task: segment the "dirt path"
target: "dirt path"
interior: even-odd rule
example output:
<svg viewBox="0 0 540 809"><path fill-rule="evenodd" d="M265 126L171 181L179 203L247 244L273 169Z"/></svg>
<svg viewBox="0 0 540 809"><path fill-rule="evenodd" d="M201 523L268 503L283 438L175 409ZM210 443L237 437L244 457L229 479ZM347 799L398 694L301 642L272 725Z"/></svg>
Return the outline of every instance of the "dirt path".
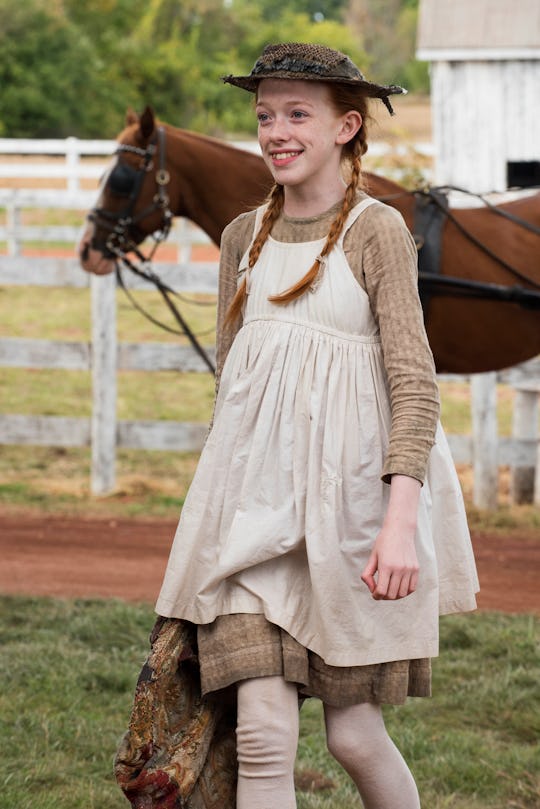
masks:
<svg viewBox="0 0 540 809"><path fill-rule="evenodd" d="M154 602L159 589L176 523L168 521L116 520L0 515L0 592L9 593L74 597L116 597L132 601ZM538 573L540 569L540 541L532 536L513 532L507 535L491 536L486 533L478 533L472 536L482 589L478 601L480 609L495 609L510 612L540 612L540 589L538 585Z"/></svg>

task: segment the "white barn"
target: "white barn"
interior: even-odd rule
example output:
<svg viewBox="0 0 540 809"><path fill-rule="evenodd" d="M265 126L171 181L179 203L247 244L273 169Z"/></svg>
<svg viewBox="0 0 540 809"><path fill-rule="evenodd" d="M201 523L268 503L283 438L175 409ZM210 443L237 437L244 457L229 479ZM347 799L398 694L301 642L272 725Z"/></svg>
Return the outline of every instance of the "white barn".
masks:
<svg viewBox="0 0 540 809"><path fill-rule="evenodd" d="M513 185L540 185L540 0L420 0L417 46L417 58L430 62L433 133L436 156L435 181L440 184L454 184L475 192L502 191Z"/></svg>

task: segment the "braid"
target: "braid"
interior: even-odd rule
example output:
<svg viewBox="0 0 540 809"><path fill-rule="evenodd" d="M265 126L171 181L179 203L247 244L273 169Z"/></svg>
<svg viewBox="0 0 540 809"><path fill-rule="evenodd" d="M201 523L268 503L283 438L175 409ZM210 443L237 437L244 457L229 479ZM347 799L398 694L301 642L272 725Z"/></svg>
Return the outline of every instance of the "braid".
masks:
<svg viewBox="0 0 540 809"><path fill-rule="evenodd" d="M268 197L268 205L263 217L260 228L256 236L250 249L248 261L248 268L251 269L255 264L259 257L265 242L270 234L274 224L282 211L284 198L283 186L275 184ZM232 325L240 315L245 300L247 295L247 270L243 279L227 311L224 322L225 327Z"/></svg>
<svg viewBox="0 0 540 809"><path fill-rule="evenodd" d="M254 266L259 257L265 242L270 234L274 224L279 216L283 207L284 197L283 186L275 184L270 193L268 200L268 206L263 217L260 228L250 250L248 263L250 269Z"/></svg>
<svg viewBox="0 0 540 809"><path fill-rule="evenodd" d="M351 177L347 187L342 206L331 226L324 246L319 256L305 275L295 284L284 292L270 297L270 302L278 304L286 304L299 297L309 289L321 271L322 261L331 251L338 240L344 226L349 213L353 206L357 190L360 184L361 174L361 164L360 157L362 153L363 145L359 139L355 138L353 147L351 151Z"/></svg>

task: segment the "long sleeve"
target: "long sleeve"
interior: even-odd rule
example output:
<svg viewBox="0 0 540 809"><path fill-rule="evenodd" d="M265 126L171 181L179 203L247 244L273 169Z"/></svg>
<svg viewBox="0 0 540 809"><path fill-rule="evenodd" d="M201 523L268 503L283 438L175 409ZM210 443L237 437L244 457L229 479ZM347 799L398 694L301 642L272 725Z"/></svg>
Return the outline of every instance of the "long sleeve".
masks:
<svg viewBox="0 0 540 809"><path fill-rule="evenodd" d="M255 216L255 212L249 212L238 217L225 228L222 235L220 250L216 339L216 394L219 387L222 369L229 350L242 323L225 325L226 314L237 290L237 279L240 262L249 245L252 235Z"/></svg>
<svg viewBox="0 0 540 809"><path fill-rule="evenodd" d="M440 407L433 359L425 331L417 284L417 251L412 237L399 213L388 206L378 204L370 207L349 230L344 245L351 269L368 294L373 314L379 326L390 395L392 418L389 446L383 469L383 480L388 482L393 474L405 474L423 482L430 450L433 445Z"/></svg>

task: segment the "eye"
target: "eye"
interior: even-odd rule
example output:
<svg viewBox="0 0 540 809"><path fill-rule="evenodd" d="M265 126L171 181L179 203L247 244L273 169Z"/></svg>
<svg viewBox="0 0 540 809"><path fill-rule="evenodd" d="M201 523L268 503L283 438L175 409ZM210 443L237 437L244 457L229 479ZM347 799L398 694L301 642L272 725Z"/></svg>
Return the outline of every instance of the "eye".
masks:
<svg viewBox="0 0 540 809"><path fill-rule="evenodd" d="M137 171L130 166L124 163L118 163L112 171L109 177L107 185L112 194L118 196L129 196L134 189Z"/></svg>
<svg viewBox="0 0 540 809"><path fill-rule="evenodd" d="M307 117L307 113L301 110L295 110L291 113L291 117L296 120L300 120L306 117Z"/></svg>
<svg viewBox="0 0 540 809"><path fill-rule="evenodd" d="M263 112L259 112L258 114L257 112L257 117L259 124L263 124L268 122L270 119L270 115L269 117L268 113Z"/></svg>

